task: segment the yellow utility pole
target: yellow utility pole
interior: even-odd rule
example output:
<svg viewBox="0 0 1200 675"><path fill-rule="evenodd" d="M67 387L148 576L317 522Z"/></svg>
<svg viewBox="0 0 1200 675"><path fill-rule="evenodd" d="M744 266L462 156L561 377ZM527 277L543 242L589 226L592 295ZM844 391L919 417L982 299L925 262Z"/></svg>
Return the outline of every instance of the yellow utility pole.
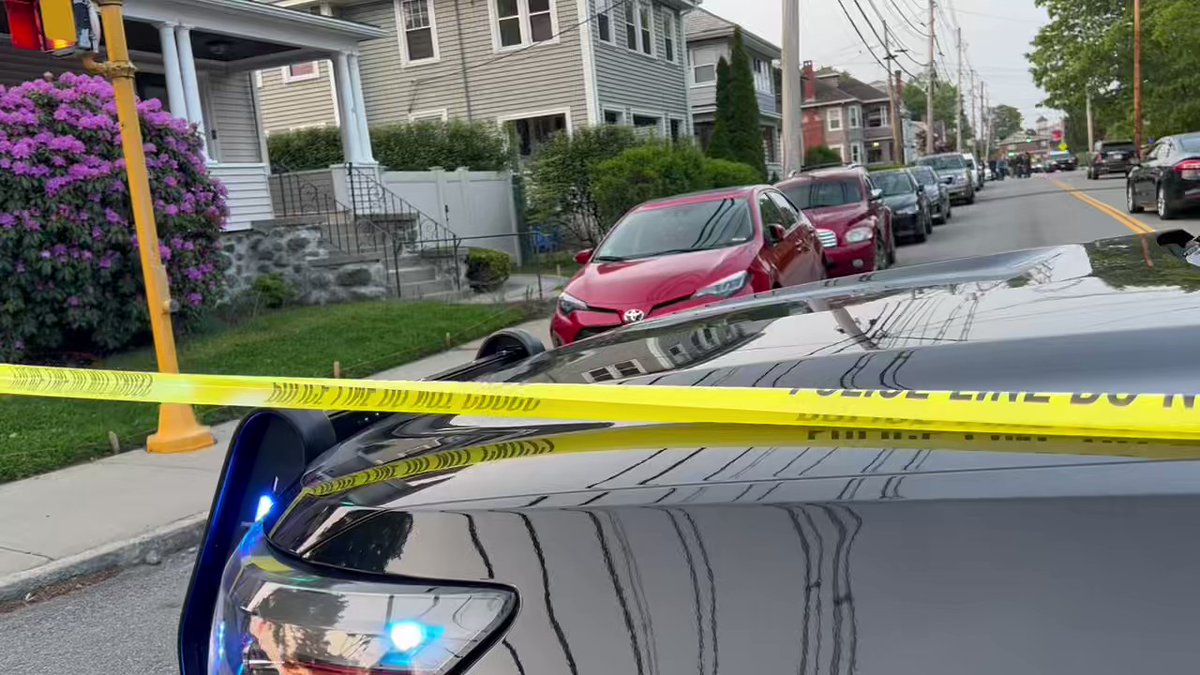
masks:
<svg viewBox="0 0 1200 675"><path fill-rule="evenodd" d="M135 68L129 57L123 22L123 0L97 0L100 11L108 58L105 63L98 63L90 56L84 58L85 64L90 71L99 73L111 80L114 90L138 243L151 325L159 371L165 373L179 373L171 319L174 301L170 297L167 275L161 259L135 95L134 75ZM199 424L190 405L164 404L160 406L158 431L147 440L147 451L154 453L173 453L195 451L212 446L215 441L209 429Z"/></svg>

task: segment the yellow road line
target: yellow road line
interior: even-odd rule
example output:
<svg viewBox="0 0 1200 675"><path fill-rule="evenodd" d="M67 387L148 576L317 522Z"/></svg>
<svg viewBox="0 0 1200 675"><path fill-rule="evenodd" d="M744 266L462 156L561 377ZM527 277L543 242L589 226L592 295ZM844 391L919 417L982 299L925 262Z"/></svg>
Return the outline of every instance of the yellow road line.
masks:
<svg viewBox="0 0 1200 675"><path fill-rule="evenodd" d="M1151 234L1155 232L1153 228L1111 206L1092 197L1078 188L1056 179L1049 179L1050 182L1082 202L1110 216L1137 234Z"/></svg>

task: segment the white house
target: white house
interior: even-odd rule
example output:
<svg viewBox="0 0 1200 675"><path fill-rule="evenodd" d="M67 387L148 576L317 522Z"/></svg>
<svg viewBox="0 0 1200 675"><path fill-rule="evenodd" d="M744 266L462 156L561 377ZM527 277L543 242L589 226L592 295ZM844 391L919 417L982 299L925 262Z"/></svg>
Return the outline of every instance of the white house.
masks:
<svg viewBox="0 0 1200 675"><path fill-rule="evenodd" d="M249 0L125 0L126 30L131 54L138 70L135 82L141 99L160 98L172 113L201 126L211 171L227 186L230 215L226 229L245 229L255 220L273 218L269 176L269 163L253 72L264 68L296 66L302 68L318 59L331 61L341 119L353 122L341 125L343 146L348 161L368 165L374 162L367 134L358 59L359 42L385 36L385 32L373 26ZM80 60L12 49L6 17L0 12L0 84L12 84L36 78L47 72L84 71Z"/></svg>

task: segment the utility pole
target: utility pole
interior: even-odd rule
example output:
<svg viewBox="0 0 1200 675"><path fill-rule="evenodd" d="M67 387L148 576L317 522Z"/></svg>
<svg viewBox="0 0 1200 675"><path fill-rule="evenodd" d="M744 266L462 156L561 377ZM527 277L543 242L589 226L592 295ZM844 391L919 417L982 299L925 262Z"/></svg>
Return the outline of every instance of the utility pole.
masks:
<svg viewBox="0 0 1200 675"><path fill-rule="evenodd" d="M898 89L894 81L892 64L897 57L891 53L890 38L886 20L882 22L885 54L885 62L888 66L886 76L888 84L889 104L889 114L892 132L893 151L892 158L893 162L905 163L903 152L903 145L901 129L900 111L898 101Z"/></svg>
<svg viewBox="0 0 1200 675"><path fill-rule="evenodd" d="M782 63L783 106L782 115L783 128L782 139L784 148L783 159L783 170L785 178L801 170L803 166L804 151L803 124L803 87L801 82L799 32L799 0L782 0L783 36Z"/></svg>
<svg viewBox="0 0 1200 675"><path fill-rule="evenodd" d="M926 91L927 105L925 118L926 132L926 155L935 153L934 128L934 97L935 75L935 44L936 40L935 15L935 0L929 0L929 24L928 57L929 61L928 70L928 79Z"/></svg>
<svg viewBox="0 0 1200 675"><path fill-rule="evenodd" d="M956 135L956 150L961 153L963 146L963 133L962 124L964 113L963 107L964 103L962 94L963 82L963 58L962 35L961 28L957 28L957 50L958 56L957 79L957 116L955 121Z"/></svg>
<svg viewBox="0 0 1200 675"><path fill-rule="evenodd" d="M1133 4L1134 20L1134 133L1135 152L1140 159L1143 140L1142 89L1141 55L1142 47L1141 14L1141 0L1134 0Z"/></svg>
<svg viewBox="0 0 1200 675"><path fill-rule="evenodd" d="M978 153L978 142L981 131L981 126L977 112L976 99L976 73L972 70L970 74L971 86L969 95L971 102L972 145L971 149L972 153Z"/></svg>
<svg viewBox="0 0 1200 675"><path fill-rule="evenodd" d="M992 117L986 96L986 81L980 81L980 106L981 110L980 115L983 138L983 155L981 159L985 164L989 161L992 124Z"/></svg>
<svg viewBox="0 0 1200 675"><path fill-rule="evenodd" d="M782 112L784 157L783 166L784 177L788 177L802 168L804 153L801 70L799 43L799 0L782 0L783 34L782 62L783 108Z"/></svg>
<svg viewBox="0 0 1200 675"><path fill-rule="evenodd" d="M1088 145L1087 152L1092 153L1095 147L1095 140L1094 119L1092 105L1092 97L1089 89L1086 95L1086 115L1087 127Z"/></svg>

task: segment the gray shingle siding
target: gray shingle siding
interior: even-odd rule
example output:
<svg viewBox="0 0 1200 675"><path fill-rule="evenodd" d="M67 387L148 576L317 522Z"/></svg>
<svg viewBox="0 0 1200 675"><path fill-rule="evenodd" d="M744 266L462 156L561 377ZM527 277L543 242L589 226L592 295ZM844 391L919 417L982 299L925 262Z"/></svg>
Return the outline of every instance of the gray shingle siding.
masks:
<svg viewBox="0 0 1200 675"><path fill-rule="evenodd" d="M221 163L257 163L262 161L257 115L251 90L251 74L247 72L229 74L212 73L208 75L207 88L209 107L212 117L209 121L210 150Z"/></svg>
<svg viewBox="0 0 1200 675"><path fill-rule="evenodd" d="M583 63L579 32L569 29L578 22L576 0L553 0L559 34L557 43L542 43L518 52L497 52L493 45L489 4L495 0L460 0L461 26L457 23L453 0L432 0L438 48L438 61L404 65L401 57L396 4L389 0L345 6L341 18L377 25L390 33L389 37L362 43L360 62L365 104L370 126L409 121L411 114L445 110L449 118L467 118L466 99L459 58L465 45L473 117L477 120L495 120L500 117L570 107L572 125L578 127L588 122Z"/></svg>
<svg viewBox="0 0 1200 675"><path fill-rule="evenodd" d="M684 42L682 21L675 19L674 62L665 60L664 8L659 3L653 3L655 53L653 57L627 49L625 41L625 25L620 6L613 12L612 23L613 44L600 40L598 22L590 22L594 55L597 99L602 110L618 110L625 113L627 122L632 114L651 115L683 121L683 134L690 134L690 125L688 101L688 79L686 75L687 52ZM597 0L588 0L589 13L597 10ZM679 13L670 10L676 18Z"/></svg>
<svg viewBox="0 0 1200 675"><path fill-rule="evenodd" d="M336 127L338 123L331 77L332 61L324 60L318 62L318 77L299 81L285 82L283 75L284 68L271 68L260 71L257 78L262 109L264 131L269 134L310 127Z"/></svg>

